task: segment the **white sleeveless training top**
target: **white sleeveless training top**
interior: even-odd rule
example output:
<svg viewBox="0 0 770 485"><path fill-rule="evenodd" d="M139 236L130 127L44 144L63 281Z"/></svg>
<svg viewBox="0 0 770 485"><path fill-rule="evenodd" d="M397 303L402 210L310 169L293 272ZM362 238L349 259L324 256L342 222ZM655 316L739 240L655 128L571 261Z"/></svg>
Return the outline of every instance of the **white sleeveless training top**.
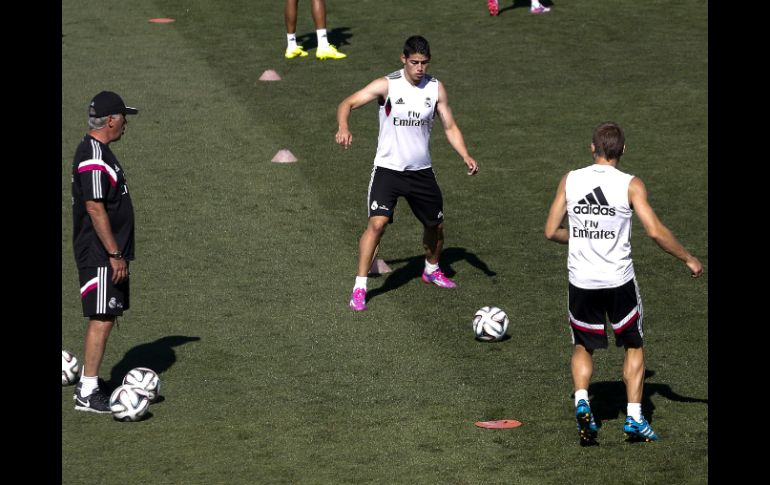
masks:
<svg viewBox="0 0 770 485"><path fill-rule="evenodd" d="M373 165L398 171L426 169L432 166L429 144L438 94L438 81L426 73L418 85L414 86L407 81L403 69L386 76L388 83L388 96L379 108L379 133L377 150Z"/></svg>
<svg viewBox="0 0 770 485"><path fill-rule="evenodd" d="M610 165L594 164L587 167L569 172L566 182L567 211L569 220L569 241L568 262L569 282L577 287L586 289L613 288L623 285L635 276L631 254L631 223L632 211L628 198L628 187L633 176L625 173Z"/></svg>

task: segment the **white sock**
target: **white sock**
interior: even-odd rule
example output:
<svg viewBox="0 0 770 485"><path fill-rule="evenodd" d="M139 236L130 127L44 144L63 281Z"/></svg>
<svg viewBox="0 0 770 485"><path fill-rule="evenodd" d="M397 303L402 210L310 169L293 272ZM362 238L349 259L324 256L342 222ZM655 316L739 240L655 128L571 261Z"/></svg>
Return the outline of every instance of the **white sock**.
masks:
<svg viewBox="0 0 770 485"><path fill-rule="evenodd" d="M539 1L540 0L531 0L531 9L535 9L541 7L543 7L542 6Z"/></svg>
<svg viewBox="0 0 770 485"><path fill-rule="evenodd" d="M431 264L426 258L425 263L425 271L427 274L431 274L437 270L439 269L439 265L437 263L435 264Z"/></svg>
<svg viewBox="0 0 770 485"><path fill-rule="evenodd" d="M354 290L360 288L364 289L365 291L367 288L367 283L368 277L360 277L358 275L355 279L354 288Z"/></svg>
<svg viewBox="0 0 770 485"><path fill-rule="evenodd" d="M317 39L318 49L326 48L329 44L327 36L327 32L325 28L323 29L317 29L316 31L317 35Z"/></svg>
<svg viewBox="0 0 770 485"><path fill-rule="evenodd" d="M80 393L81 397L85 397L90 395L98 386L98 376L86 377L88 376L81 375L80 381L81 385Z"/></svg>
<svg viewBox="0 0 770 485"><path fill-rule="evenodd" d="M641 403L627 403L627 415L632 417L637 422L641 421Z"/></svg>
<svg viewBox="0 0 770 485"><path fill-rule="evenodd" d="M289 49L293 49L297 47L296 38L296 33L287 33L287 48Z"/></svg>
<svg viewBox="0 0 770 485"><path fill-rule="evenodd" d="M577 407L578 403L581 399L586 401L586 402L590 404L588 397L588 394L587 389L579 389L575 391L575 406Z"/></svg>

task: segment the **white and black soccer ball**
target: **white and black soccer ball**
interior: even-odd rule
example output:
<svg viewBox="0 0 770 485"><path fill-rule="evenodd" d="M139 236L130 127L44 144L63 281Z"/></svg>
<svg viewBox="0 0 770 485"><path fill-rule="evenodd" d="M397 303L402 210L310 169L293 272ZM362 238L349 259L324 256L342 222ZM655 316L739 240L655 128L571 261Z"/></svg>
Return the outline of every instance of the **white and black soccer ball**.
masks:
<svg viewBox="0 0 770 485"><path fill-rule="evenodd" d="M78 360L75 355L66 350L62 350L62 386L72 385L76 382L80 369L80 365Z"/></svg>
<svg viewBox="0 0 770 485"><path fill-rule="evenodd" d="M109 406L114 418L119 421L138 421L146 414L150 404L150 399L148 393L143 389L139 387L124 384L116 388L111 395L109 401Z"/></svg>
<svg viewBox="0 0 770 485"><path fill-rule="evenodd" d="M129 371L123 379L123 385L132 385L143 389L148 393L151 402L157 400L160 390L160 380L158 374L150 368L142 367L138 367Z"/></svg>
<svg viewBox="0 0 770 485"><path fill-rule="evenodd" d="M475 313L472 323L472 327L474 332L475 338L482 341L495 341L500 340L505 336L509 323L509 319L506 313L500 308L493 306L484 306Z"/></svg>

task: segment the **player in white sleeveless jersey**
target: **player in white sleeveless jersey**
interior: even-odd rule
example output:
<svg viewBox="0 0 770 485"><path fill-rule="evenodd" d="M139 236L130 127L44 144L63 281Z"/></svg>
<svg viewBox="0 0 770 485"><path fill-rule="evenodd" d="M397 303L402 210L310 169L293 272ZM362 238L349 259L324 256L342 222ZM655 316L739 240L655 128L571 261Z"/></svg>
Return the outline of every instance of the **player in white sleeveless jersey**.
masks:
<svg viewBox="0 0 770 485"><path fill-rule="evenodd" d="M639 178L618 170L617 166L626 146L622 128L615 123L605 121L594 129L591 147L594 164L567 173L560 182L545 225L545 237L568 246L568 297L569 321L574 347L571 363L571 369L575 393L576 418L582 446L596 444L597 427L590 409L588 389L593 370L593 353L595 349L609 347L605 326L608 319L615 335L615 344L625 348L623 373L628 402L623 431L632 440L654 441L658 438L642 414L641 403L645 370L643 343L643 313L641 299L635 277L630 245L632 213L636 213L647 233L662 249L685 263L694 277L700 277L703 271L702 264L681 245L671 232L658 218L648 201L645 185ZM568 227L562 226L565 216L569 222Z"/></svg>
<svg viewBox="0 0 770 485"><path fill-rule="evenodd" d="M355 311L366 310L367 276L377 251L380 240L388 223L392 223L395 206L399 197L404 197L415 215L424 226L423 242L426 258L422 281L444 288L453 288L457 285L443 274L438 264L443 244L443 199L433 171L429 148L430 136L435 115L439 115L449 143L462 158L471 176L478 172L478 165L468 152L461 132L454 120L443 84L426 73L431 57L428 41L420 36L412 36L406 40L401 58L403 69L377 79L341 102L337 110L338 130L335 141L349 149L353 139L348 124L351 111L373 101L378 100L380 130L367 201L369 219L367 227L360 239L357 274L349 305Z"/></svg>

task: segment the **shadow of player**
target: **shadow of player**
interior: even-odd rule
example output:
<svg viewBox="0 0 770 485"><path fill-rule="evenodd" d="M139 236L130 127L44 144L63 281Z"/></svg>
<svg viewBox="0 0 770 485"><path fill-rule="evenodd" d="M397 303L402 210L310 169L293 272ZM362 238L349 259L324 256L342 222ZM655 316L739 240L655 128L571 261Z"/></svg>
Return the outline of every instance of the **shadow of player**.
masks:
<svg viewBox="0 0 770 485"><path fill-rule="evenodd" d="M147 367L153 370L159 375L169 369L176 361L176 354L173 348L186 343L200 340L200 337L175 335L160 338L152 342L138 345L127 351L123 358L113 366L109 381L105 382L105 391L109 394L117 387L121 385L124 377L131 369L138 367Z"/></svg>
<svg viewBox="0 0 770 485"><path fill-rule="evenodd" d="M327 31L327 38L330 44L332 44L338 48L342 46L350 44L349 39L353 37L353 34L349 33L350 29L349 27L339 27ZM314 49L318 47L317 37L316 32L301 34L297 36L297 44L302 46L306 50Z"/></svg>
<svg viewBox="0 0 770 485"><path fill-rule="evenodd" d="M417 278L421 277L425 264L425 255L420 255L401 259L383 259L389 265L406 262L406 265L397 268L388 274L382 285L378 288L374 288L367 292L367 302L375 297L398 288ZM452 267L453 262L465 261L483 272L488 276L494 276L498 273L491 270L486 263L473 253L468 251L464 248L454 247L444 249L441 254L440 263L442 269L447 277L453 277L456 273ZM379 275L373 275L376 279Z"/></svg>

